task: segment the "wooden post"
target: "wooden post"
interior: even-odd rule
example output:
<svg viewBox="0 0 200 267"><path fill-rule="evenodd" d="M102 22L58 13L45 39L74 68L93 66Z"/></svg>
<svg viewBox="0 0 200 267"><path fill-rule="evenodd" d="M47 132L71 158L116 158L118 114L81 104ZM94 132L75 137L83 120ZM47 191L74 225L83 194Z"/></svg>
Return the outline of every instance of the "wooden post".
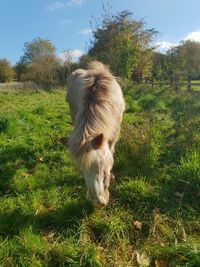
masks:
<svg viewBox="0 0 200 267"><path fill-rule="evenodd" d="M154 78L152 76L151 80L151 84L153 90L154 84Z"/></svg>
<svg viewBox="0 0 200 267"><path fill-rule="evenodd" d="M170 76L170 89L173 89L173 85L174 81L173 76Z"/></svg>
<svg viewBox="0 0 200 267"><path fill-rule="evenodd" d="M188 75L187 84L187 90L190 91L191 89L191 75Z"/></svg>
<svg viewBox="0 0 200 267"><path fill-rule="evenodd" d="M173 80L173 89L177 92L179 89L179 85L178 76L176 75L174 75Z"/></svg>

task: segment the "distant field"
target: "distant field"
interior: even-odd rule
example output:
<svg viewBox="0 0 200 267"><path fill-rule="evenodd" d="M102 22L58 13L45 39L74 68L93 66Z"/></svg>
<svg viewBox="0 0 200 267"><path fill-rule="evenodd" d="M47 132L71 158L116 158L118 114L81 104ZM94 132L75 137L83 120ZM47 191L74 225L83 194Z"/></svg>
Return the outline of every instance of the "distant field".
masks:
<svg viewBox="0 0 200 267"><path fill-rule="evenodd" d="M175 93L166 88L144 90L143 88L133 88L125 91L126 107L120 139L116 150L114 170L117 181L111 189L111 201L107 207L99 210L94 210L85 198L86 188L82 175L77 171L68 153L59 142L59 138L69 134L72 129L70 116L65 100L65 91L55 90L50 92L26 90L22 91L0 92L0 266L53 266L88 266L122 267L129 266L154 266L158 267L173 266L200 266L200 103L200 98L194 93L181 92Z"/></svg>

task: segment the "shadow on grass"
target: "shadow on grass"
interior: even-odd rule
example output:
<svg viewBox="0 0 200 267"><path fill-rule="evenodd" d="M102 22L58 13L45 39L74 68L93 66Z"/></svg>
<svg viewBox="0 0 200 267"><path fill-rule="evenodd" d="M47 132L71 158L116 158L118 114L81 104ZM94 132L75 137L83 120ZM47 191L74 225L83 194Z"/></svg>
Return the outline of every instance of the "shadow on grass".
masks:
<svg viewBox="0 0 200 267"><path fill-rule="evenodd" d="M46 148L47 153L50 149L50 154L45 155L45 161L42 156L41 158L35 155L40 153L39 151L33 150L27 146L16 145L15 147L7 147L0 152L0 196L4 195L22 192L25 190L29 190L32 192L40 188L41 189L51 188L53 186L62 186L64 185L72 188L76 186L82 187L84 183L84 179L82 179L82 175L79 173L68 173L66 167L72 164L71 162L66 162L62 154L56 146L60 147L60 144L51 144L51 146ZM12 184L12 179L18 171L20 171L19 176L17 183L19 180L18 187ZM51 154L53 150L55 153Z"/></svg>
<svg viewBox="0 0 200 267"><path fill-rule="evenodd" d="M9 189L9 183L10 179L14 176L17 170L23 166L30 169L35 167L36 162L36 158L35 160L34 152L32 151L28 148L24 146L17 145L16 147L9 147L5 149L0 152L0 192L1 194L5 194Z"/></svg>
<svg viewBox="0 0 200 267"><path fill-rule="evenodd" d="M55 210L49 210L39 214L24 214L21 209L15 209L14 211L6 213L0 213L0 235L5 238L11 238L14 236L19 234L23 229L31 226L41 232L46 231L53 231L60 232L67 231L68 234L75 235L80 227L82 219L92 213L93 211L91 204L86 201L79 201L75 200L75 201L71 200L70 202L63 207Z"/></svg>

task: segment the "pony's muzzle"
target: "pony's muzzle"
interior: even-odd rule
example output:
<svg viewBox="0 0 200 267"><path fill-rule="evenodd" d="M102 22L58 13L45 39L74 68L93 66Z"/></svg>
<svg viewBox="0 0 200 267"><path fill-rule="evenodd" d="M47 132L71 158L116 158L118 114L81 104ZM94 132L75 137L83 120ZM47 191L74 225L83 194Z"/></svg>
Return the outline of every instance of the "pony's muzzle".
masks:
<svg viewBox="0 0 200 267"><path fill-rule="evenodd" d="M95 196L95 198L93 195L93 198L88 190L87 195L87 199L91 202L94 207L102 207L107 205L109 201L109 191L107 190L105 190L103 194Z"/></svg>

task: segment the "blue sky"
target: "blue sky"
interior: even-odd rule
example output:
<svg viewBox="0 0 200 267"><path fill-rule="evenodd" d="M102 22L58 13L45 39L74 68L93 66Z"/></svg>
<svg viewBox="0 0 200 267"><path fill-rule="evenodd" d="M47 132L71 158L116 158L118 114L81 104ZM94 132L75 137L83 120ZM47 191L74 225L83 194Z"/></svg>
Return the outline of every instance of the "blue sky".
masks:
<svg viewBox="0 0 200 267"><path fill-rule="evenodd" d="M78 56L86 50L87 44L91 38L90 23L91 16L99 17L102 12L102 0L8 0L0 0L0 58L7 58L13 65L23 53L24 43L32 40L37 37L48 38L55 45L57 54L61 54L66 49L71 49L74 56ZM200 17L199 13L200 7L200 0L110 0L109 2L114 13L127 9L131 11L136 19L144 18L146 22L147 27L153 27L161 33L157 36L157 41L160 45L160 49L163 51L168 47L175 44L184 39L192 39L200 41Z"/></svg>

